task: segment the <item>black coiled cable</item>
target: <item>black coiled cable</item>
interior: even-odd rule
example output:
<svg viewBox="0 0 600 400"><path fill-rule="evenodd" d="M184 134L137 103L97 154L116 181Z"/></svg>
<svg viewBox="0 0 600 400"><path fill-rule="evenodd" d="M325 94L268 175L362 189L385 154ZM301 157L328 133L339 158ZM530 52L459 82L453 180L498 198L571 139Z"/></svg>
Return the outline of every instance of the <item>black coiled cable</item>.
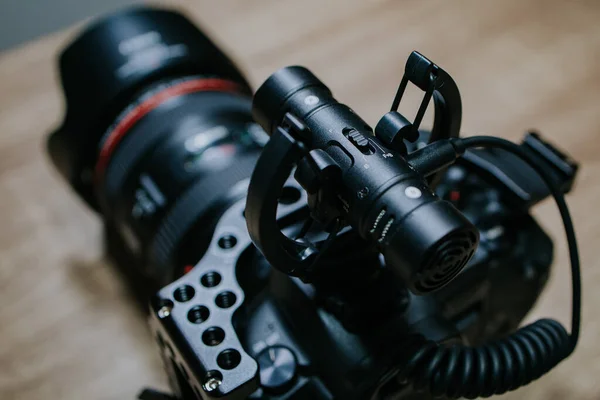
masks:
<svg viewBox="0 0 600 400"><path fill-rule="evenodd" d="M572 221L563 194L546 171L516 144L500 138L479 136L462 139L451 139L453 145L462 150L475 147L497 147L515 154L524 160L538 173L550 190L558 206L563 222L569 249L573 290L571 335L558 321L551 319L542 319L524 327L503 339L477 347L471 347L460 345L448 346L418 337L411 338L406 344L401 373L417 390L426 390L435 396L445 396L449 398L468 398L487 397L516 389L529 383L545 374L573 352L578 340L580 328L581 281L577 243Z"/></svg>
<svg viewBox="0 0 600 400"><path fill-rule="evenodd" d="M525 327L505 338L479 347L470 347L457 345L449 347L416 337L407 347L410 357L405 366L404 375L413 385L415 390L426 390L435 396L445 396L451 398L468 398L487 397L516 389L533 381L549 371L570 353L570 339L564 327L555 320L543 319Z"/></svg>

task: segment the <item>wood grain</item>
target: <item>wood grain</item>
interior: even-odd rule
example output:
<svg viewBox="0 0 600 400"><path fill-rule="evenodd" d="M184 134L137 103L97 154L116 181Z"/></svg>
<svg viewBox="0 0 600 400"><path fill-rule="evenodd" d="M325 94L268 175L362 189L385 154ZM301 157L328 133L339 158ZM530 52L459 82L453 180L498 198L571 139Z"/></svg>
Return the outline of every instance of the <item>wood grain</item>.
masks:
<svg viewBox="0 0 600 400"><path fill-rule="evenodd" d="M600 111L597 100L600 89L600 5L597 1L523 0L405 1L239 0L162 2L183 9L234 56L256 86L278 67L290 64L305 64L332 88L338 98L351 106L372 124L389 106L405 61L413 48L421 51L451 73L461 89L464 104L463 133L485 133L517 140L526 129L535 127L571 153L583 165L575 192L569 198L580 241L584 281L583 335L577 352L550 374L525 389L506 395L505 399L598 399L600 391L600 348L598 344L600 317L596 309L600 301L600 216ZM63 102L56 78L55 55L78 30L77 26L0 55L0 399L132 399L142 386L167 387L158 357L142 316L115 272L102 258L100 222L69 190L50 165L44 150L46 134L62 119ZM539 206L536 215L557 242L555 269L548 289L530 317L555 316L568 323L570 296L566 251L560 221L551 202ZM416 94L406 109L416 109Z"/></svg>

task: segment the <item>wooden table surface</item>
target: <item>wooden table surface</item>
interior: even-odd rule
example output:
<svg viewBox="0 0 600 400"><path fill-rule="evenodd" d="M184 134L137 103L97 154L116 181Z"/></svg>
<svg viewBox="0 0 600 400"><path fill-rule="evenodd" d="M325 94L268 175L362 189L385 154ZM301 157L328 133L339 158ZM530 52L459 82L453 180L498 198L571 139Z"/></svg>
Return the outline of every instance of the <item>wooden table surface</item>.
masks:
<svg viewBox="0 0 600 400"><path fill-rule="evenodd" d="M464 109L462 131L466 134L484 133L518 140L526 129L535 127L574 156L582 165L576 189L569 199L579 237L584 279L583 335L576 353L550 374L526 388L503 397L507 399L596 399L600 397L600 244L600 109L598 105L600 58L600 5L599 1L523 0L408 1L238 0L207 1L191 0L167 4L182 8L232 54L256 86L278 67L293 64L307 65L342 99L372 124L388 109L410 50L418 49L452 74L461 89ZM63 118L63 100L57 83L55 59L58 50L77 32L79 25L0 55L0 399L132 399L142 386L166 387L166 381L143 316L113 269L102 258L100 221L70 191L51 166L44 150L46 134ZM546 202L536 210L537 217L558 244L552 281L530 317L553 316L569 322L570 295L567 256L560 222L553 204ZM416 110L416 90L408 109Z"/></svg>

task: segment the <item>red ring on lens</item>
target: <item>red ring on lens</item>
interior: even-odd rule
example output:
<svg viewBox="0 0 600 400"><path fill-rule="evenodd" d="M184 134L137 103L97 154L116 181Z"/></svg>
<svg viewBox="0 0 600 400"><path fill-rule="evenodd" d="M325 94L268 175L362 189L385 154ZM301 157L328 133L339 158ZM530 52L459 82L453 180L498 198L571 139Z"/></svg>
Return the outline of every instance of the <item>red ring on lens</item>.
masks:
<svg viewBox="0 0 600 400"><path fill-rule="evenodd" d="M241 86L234 82L222 79L214 78L201 78L182 82L158 92L149 98L145 100L123 117L116 126L110 133L101 148L95 168L95 175L96 181L103 177L107 166L114 151L122 140L133 126L145 116L157 107L173 97L179 96L196 92L205 91L230 92L237 93L241 92Z"/></svg>

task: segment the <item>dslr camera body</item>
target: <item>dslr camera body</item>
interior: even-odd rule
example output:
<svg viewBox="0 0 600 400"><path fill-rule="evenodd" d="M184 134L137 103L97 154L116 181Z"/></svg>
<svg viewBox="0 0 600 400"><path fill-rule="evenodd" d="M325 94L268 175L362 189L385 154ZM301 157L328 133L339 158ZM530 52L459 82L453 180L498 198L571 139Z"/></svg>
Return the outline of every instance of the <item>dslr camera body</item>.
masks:
<svg viewBox="0 0 600 400"><path fill-rule="evenodd" d="M397 399L486 396L511 390L542 375L551 365L532 372L515 362L519 385L500 369L521 351L551 353L565 336L556 326L532 326L523 340L508 344L501 339L515 331L546 285L553 257L553 244L528 211L552 192L530 164L505 149L465 148L457 141L461 115L460 93L450 75L417 52L411 54L393 108L373 129L348 107L336 102L328 88L304 67L288 67L277 72L259 88L253 100L251 87L233 63L183 15L167 10L136 8L104 18L86 30L60 54L60 72L68 110L63 123L49 138L48 150L53 162L78 195L104 219L107 252L145 304L150 301L149 322L173 390L169 395L145 389L140 399ZM578 165L535 133L528 133L518 147L547 171L562 193L571 190ZM396 110L409 81L425 91L423 105L412 124ZM431 97L436 107L432 132L417 130ZM473 365L466 354L451 351L473 345ZM484 344L497 341L498 355ZM434 345L451 350L432 351Z"/></svg>

